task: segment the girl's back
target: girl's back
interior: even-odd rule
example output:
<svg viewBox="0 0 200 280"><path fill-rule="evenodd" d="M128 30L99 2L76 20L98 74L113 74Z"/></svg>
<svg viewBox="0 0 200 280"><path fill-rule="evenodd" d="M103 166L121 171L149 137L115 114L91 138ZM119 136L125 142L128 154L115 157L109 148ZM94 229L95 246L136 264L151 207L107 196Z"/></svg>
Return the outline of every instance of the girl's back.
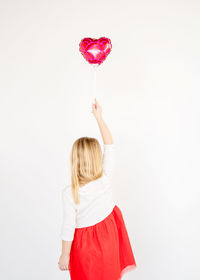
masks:
<svg viewBox="0 0 200 280"><path fill-rule="evenodd" d="M95 180L90 182L83 186L79 187L79 194L80 204L76 204L74 203L71 189L71 185L69 185L63 189L62 195L64 201L63 205L64 215L65 219L63 223L63 227L61 233L61 237L65 240L73 239L72 232L74 232L75 228L80 228L90 226L95 224L101 221L108 216L114 208L115 204L113 200L112 185L111 181L113 176L114 168L114 158L115 148L114 144L106 145L104 143L103 160L103 176ZM74 215L76 218L76 224L74 224L73 217ZM71 219L68 218L71 216Z"/></svg>

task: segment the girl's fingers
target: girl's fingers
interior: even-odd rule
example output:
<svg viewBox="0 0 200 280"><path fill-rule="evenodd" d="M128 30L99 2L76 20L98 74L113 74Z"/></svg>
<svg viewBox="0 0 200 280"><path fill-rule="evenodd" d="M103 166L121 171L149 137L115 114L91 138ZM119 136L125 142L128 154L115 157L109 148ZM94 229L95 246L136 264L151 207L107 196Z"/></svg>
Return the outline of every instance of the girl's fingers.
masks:
<svg viewBox="0 0 200 280"><path fill-rule="evenodd" d="M60 270L65 271L63 270L67 270L67 265L59 265Z"/></svg>

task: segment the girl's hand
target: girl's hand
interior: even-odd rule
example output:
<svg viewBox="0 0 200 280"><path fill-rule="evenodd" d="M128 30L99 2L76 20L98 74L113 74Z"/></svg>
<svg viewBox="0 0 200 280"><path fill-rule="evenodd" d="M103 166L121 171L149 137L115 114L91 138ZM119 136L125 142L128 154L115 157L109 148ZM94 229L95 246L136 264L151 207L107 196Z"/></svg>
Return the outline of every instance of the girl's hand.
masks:
<svg viewBox="0 0 200 280"><path fill-rule="evenodd" d="M92 112L96 119L101 119L102 117L102 109L99 103L97 101L95 97L95 102L96 103L92 104Z"/></svg>
<svg viewBox="0 0 200 280"><path fill-rule="evenodd" d="M61 255L58 263L59 267L60 270L65 271L65 270L69 270L69 255Z"/></svg>

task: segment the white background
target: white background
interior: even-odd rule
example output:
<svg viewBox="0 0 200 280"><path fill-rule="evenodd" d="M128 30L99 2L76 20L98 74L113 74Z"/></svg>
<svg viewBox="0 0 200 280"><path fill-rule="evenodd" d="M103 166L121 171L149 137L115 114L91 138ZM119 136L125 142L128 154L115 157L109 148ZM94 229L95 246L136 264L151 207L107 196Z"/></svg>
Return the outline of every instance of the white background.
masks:
<svg viewBox="0 0 200 280"><path fill-rule="evenodd" d="M191 0L135 1L79 1L9 0L1 1L0 14L0 80L0 133L1 207L0 272L3 279L55 280L66 279L66 272L59 271L57 264L61 249L61 241L59 236L61 223L61 189L70 182L69 157L72 144L78 137L85 136L96 137L102 143L96 122L91 112L92 98L92 66L87 63L79 52L79 43L82 38L89 36L95 38L105 36L111 39L113 46L112 50L106 61L97 70L97 98L102 106L105 120L112 131L117 150L116 165L116 174L113 184L115 201L122 210L137 264L136 270L127 273L123 279L152 280L196 280L200 278L199 260L200 256L199 231L200 221L199 217L200 207L199 203L200 133L199 127L200 113L199 81L200 69L200 5L198 1Z"/></svg>

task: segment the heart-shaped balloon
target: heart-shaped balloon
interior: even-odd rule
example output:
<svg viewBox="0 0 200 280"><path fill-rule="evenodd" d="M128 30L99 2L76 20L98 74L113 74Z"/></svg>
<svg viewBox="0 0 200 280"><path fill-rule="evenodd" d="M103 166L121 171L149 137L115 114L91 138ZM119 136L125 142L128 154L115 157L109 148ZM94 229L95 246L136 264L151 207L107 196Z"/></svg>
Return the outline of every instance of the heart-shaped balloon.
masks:
<svg viewBox="0 0 200 280"><path fill-rule="evenodd" d="M105 37L102 37L98 39L86 38L82 39L79 45L80 47L80 49L79 49L85 59L91 64L98 64L100 65L106 58L111 51L112 46L111 44L111 40Z"/></svg>

